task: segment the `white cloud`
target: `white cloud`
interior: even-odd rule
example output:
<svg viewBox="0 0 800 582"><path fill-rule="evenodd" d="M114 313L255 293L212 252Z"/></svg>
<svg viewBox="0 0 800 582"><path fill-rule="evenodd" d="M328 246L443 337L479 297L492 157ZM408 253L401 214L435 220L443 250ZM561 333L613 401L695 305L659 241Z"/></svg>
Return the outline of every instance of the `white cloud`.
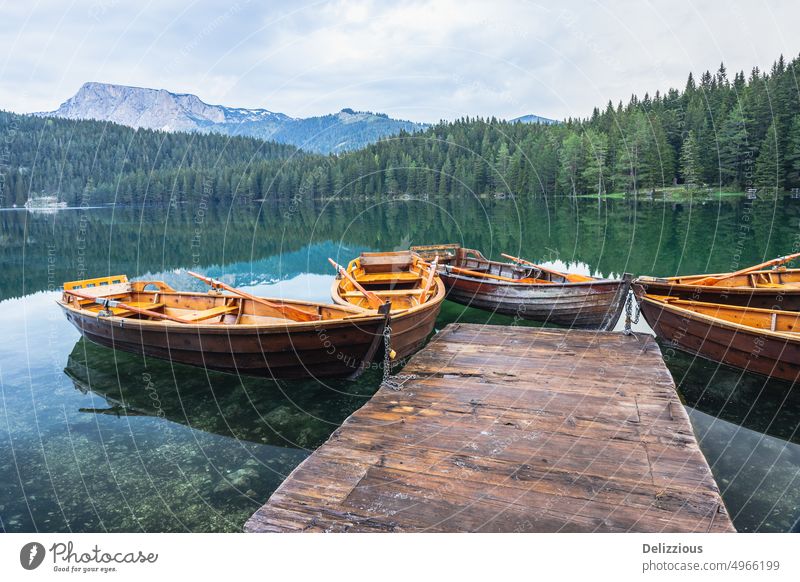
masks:
<svg viewBox="0 0 800 582"><path fill-rule="evenodd" d="M178 2L124 3L117 0L97 0L81 5L52 2L6 4L0 26L0 107L17 111L51 110L88 80L157 87L197 94L206 101L236 106L258 106L299 116L327 113L346 107L384 111L394 116L428 121L471 115L510 117L530 113L559 118L571 115L588 116L593 106L628 99L631 94L683 86L687 72L714 69L724 60L730 72L755 65L767 68L781 51L790 59L798 53L800 42L791 28L800 15L800 7L791 1L739 0L722 5L711 2L580 2L570 0L554 3L435 0L398 2L347 0L297 3L236 0L231 4L203 2L187 5Z"/></svg>

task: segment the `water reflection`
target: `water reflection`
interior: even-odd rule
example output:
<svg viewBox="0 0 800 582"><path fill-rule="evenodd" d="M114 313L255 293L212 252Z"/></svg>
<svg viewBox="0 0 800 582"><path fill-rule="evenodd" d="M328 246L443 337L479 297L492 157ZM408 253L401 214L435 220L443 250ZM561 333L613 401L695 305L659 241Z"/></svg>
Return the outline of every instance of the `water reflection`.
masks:
<svg viewBox="0 0 800 582"><path fill-rule="evenodd" d="M440 199L428 201L357 201L301 204L286 219L282 207L208 209L199 225L190 203L181 209L93 209L38 216L22 212L0 212L0 257L5 271L0 281L0 317L6 324L0 373L0 531L236 531L293 468L376 390L380 379L372 372L356 382L280 382L212 373L114 351L81 340L53 303L61 282L82 276L125 273L132 277L163 279L177 288L206 289L182 271L190 267L259 294L327 301L332 273L326 257L345 262L362 250L387 250L417 244L459 242L497 259L502 252L602 276L628 272L661 275L729 270L788 252L800 217L800 201L783 199L750 203L735 198L679 207L656 202ZM783 532L797 527L800 405L797 395L786 386L679 354L667 361L738 529ZM509 325L538 325L445 302L436 327L455 321ZM739 228L746 212L748 229Z"/></svg>
<svg viewBox="0 0 800 582"><path fill-rule="evenodd" d="M344 262L362 250L406 248L410 245L455 242L481 250L491 258L499 258L500 252L563 265L586 264L591 272L608 275L626 272L664 276L689 273L725 271L784 254L792 247L800 214L800 200L785 198L752 202L736 198L675 208L665 204L609 200L600 204L590 200L488 200L443 198L427 201L350 201L333 204L313 201L298 206L288 215L280 205L208 209L199 223L191 203L177 211L157 208L94 209L43 216L17 212L0 212L0 258L7 270L0 282L0 298L18 297L80 277L83 270L94 275L125 273L132 277L204 266L210 274L234 275L237 283L268 283L306 273L329 274L328 255Z"/></svg>
<svg viewBox="0 0 800 582"><path fill-rule="evenodd" d="M715 417L690 407L689 414L702 450L714 474L729 512L738 530L746 532L765 531L796 531L800 509L800 445L767 435Z"/></svg>
<svg viewBox="0 0 800 582"><path fill-rule="evenodd" d="M800 393L788 383L752 374L701 358L678 352L667 362L686 405L693 408L748 429L800 445Z"/></svg>
<svg viewBox="0 0 800 582"><path fill-rule="evenodd" d="M702 450L711 467L735 524L740 531L792 531L800 518L800 406L800 394L787 383L772 380L682 353L677 353L667 361L688 411Z"/></svg>
<svg viewBox="0 0 800 582"><path fill-rule="evenodd" d="M73 348L64 371L79 392L101 396L105 404L80 407L80 412L116 416L150 416L186 426L192 429L254 443L299 449L312 450L322 444L351 411L361 406L371 393L375 377L363 382L329 381L325 387L316 381L280 382L242 377L208 371L200 371L184 366L116 351L80 339Z"/></svg>

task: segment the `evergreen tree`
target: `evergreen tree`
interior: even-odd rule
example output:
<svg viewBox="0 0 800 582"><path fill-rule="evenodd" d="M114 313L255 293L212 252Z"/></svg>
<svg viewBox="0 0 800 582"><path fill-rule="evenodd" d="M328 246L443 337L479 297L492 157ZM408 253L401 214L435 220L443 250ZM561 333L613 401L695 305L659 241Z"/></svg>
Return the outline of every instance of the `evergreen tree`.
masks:
<svg viewBox="0 0 800 582"><path fill-rule="evenodd" d="M247 198L278 200L339 196L380 196L390 192L460 196L503 190L533 196L601 194L608 191L638 192L642 188L659 188L676 183L712 184L727 188L800 186L800 98L795 80L800 68L800 57L788 62L779 57L770 71L735 72L731 82L724 66L698 76L690 75L683 90L672 89L631 96L630 101L593 109L586 119L573 118L554 125L515 123L494 119L466 118L434 125L421 134L401 134L355 151L328 156L305 153L289 146L248 138L138 130L112 124L18 115L0 111L0 143L8 144L0 186L0 206L21 205L32 195L53 194L77 204L88 193L93 202L165 203L206 199L208 203Z"/></svg>
<svg viewBox="0 0 800 582"><path fill-rule="evenodd" d="M699 185L702 168L700 162L698 144L694 131L690 130L688 135L681 149L680 165L684 183L687 187Z"/></svg>
<svg viewBox="0 0 800 582"><path fill-rule="evenodd" d="M792 188L800 187L800 113L794 116L788 138L788 142L785 157L788 170L786 174L786 183L787 187Z"/></svg>
<svg viewBox="0 0 800 582"><path fill-rule="evenodd" d="M649 145L650 139L649 130L643 114L638 111L631 116L629 127L624 139L617 160L615 178L615 187L620 188L625 192L637 195L642 183L642 174L645 163L645 152ZM646 178L650 178L651 168L647 167L644 173Z"/></svg>
<svg viewBox="0 0 800 582"><path fill-rule="evenodd" d="M570 132L563 142L559 154L559 163L560 189L574 197L578 194L579 184L579 174L581 165L582 151L582 147L581 140L577 133Z"/></svg>
<svg viewBox="0 0 800 582"><path fill-rule="evenodd" d="M720 175L723 183L741 187L745 185L745 172L750 170L753 161L753 152L749 146L748 133L743 112L741 106L736 104L723 124L719 136L719 151Z"/></svg>
<svg viewBox="0 0 800 582"><path fill-rule="evenodd" d="M642 157L640 167L640 177L642 186L652 188L669 186L673 183L675 175L675 158L674 153L668 142L659 118L655 116L643 116L639 131L641 131L640 141L642 145Z"/></svg>
<svg viewBox="0 0 800 582"><path fill-rule="evenodd" d="M598 197L602 196L606 191L606 183L608 179L607 173L608 173L607 163L608 153L608 139L606 135L590 128L584 136L586 155L586 163L583 172L583 178L587 184L595 186Z"/></svg>
<svg viewBox="0 0 800 582"><path fill-rule="evenodd" d="M775 122L769 127L766 135L761 145L759 154L755 164L755 185L759 188L771 191L778 191L783 189L783 175L781 171L781 163L778 148L778 139L776 133Z"/></svg>

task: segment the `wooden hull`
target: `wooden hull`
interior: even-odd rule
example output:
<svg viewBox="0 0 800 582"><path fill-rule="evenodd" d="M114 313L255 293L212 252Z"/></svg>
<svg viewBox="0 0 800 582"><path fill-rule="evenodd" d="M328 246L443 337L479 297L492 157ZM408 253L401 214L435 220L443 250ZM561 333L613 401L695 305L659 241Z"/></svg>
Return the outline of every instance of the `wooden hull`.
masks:
<svg viewBox="0 0 800 582"><path fill-rule="evenodd" d="M341 377L353 374L363 363L375 340L380 346L385 317L381 315L353 320L334 320L264 326L248 326L170 325L162 322L114 317L101 317L73 309L60 303L71 323L88 339L98 344L125 351L222 372L286 379L312 377Z"/></svg>
<svg viewBox="0 0 800 582"><path fill-rule="evenodd" d="M600 280L583 283L543 284L539 285L486 280L440 271L440 275L446 287L448 299L468 306L534 321L578 328L609 330L618 320L627 298L630 281L629 275L620 281Z"/></svg>
<svg viewBox="0 0 800 582"><path fill-rule="evenodd" d="M670 347L751 372L793 383L800 381L800 337L795 338L729 322L724 320L697 313L643 296L640 302L641 312L652 329Z"/></svg>
<svg viewBox="0 0 800 582"><path fill-rule="evenodd" d="M391 315L391 347L396 353L395 359L400 360L411 356L424 346L427 339L433 332L436 320L440 311L442 301L431 302L428 308L408 315Z"/></svg>
<svg viewBox="0 0 800 582"><path fill-rule="evenodd" d="M439 288L433 298L427 302L411 309L390 314L391 340L391 348L396 352L395 360L405 359L423 347L427 339L432 333L446 293L441 282L437 281ZM347 306L352 305L337 293L337 285L334 281L332 292L332 298L336 304Z"/></svg>

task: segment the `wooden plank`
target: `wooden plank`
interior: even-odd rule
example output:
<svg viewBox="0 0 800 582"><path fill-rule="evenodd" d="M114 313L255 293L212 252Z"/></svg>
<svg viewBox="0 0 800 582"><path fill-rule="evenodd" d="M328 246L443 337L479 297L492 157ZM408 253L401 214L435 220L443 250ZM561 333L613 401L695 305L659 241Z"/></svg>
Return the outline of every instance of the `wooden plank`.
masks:
<svg viewBox="0 0 800 582"><path fill-rule="evenodd" d="M406 290L373 290L372 292L381 297L400 297L421 295L423 291L422 289L410 289ZM357 297L361 297L364 295L359 291L350 291L342 293L341 296L346 298Z"/></svg>
<svg viewBox="0 0 800 582"><path fill-rule="evenodd" d="M186 320L194 322L198 322L238 311L238 305L221 305L209 309L197 312L193 312L182 316Z"/></svg>
<svg viewBox="0 0 800 582"><path fill-rule="evenodd" d="M102 286L101 292L105 290L113 293L117 291L109 291L109 288L125 288L130 293L130 285L124 285L128 283L127 275L122 275L103 277L74 281L66 282L63 285L64 290L83 289L84 291Z"/></svg>
<svg viewBox="0 0 800 582"><path fill-rule="evenodd" d="M412 272L404 272L377 273L365 274L361 275L356 278L358 282L368 284L388 282L414 282L419 280L422 278L419 274Z"/></svg>
<svg viewBox="0 0 800 582"><path fill-rule="evenodd" d="M616 532L635 531L654 532L735 531L653 337L599 332L451 324L410 361L402 373L417 375L398 392L383 387L285 480L271 498L245 525L246 531L353 531Z"/></svg>
<svg viewBox="0 0 800 582"><path fill-rule="evenodd" d="M147 309L153 311L155 311L165 307L165 303L140 302L127 302L126 304L132 307L142 309ZM127 309L119 307L112 307L107 309L115 316L120 317L126 317L133 314L133 312ZM91 311L101 312L104 308L100 305L88 309Z"/></svg>

